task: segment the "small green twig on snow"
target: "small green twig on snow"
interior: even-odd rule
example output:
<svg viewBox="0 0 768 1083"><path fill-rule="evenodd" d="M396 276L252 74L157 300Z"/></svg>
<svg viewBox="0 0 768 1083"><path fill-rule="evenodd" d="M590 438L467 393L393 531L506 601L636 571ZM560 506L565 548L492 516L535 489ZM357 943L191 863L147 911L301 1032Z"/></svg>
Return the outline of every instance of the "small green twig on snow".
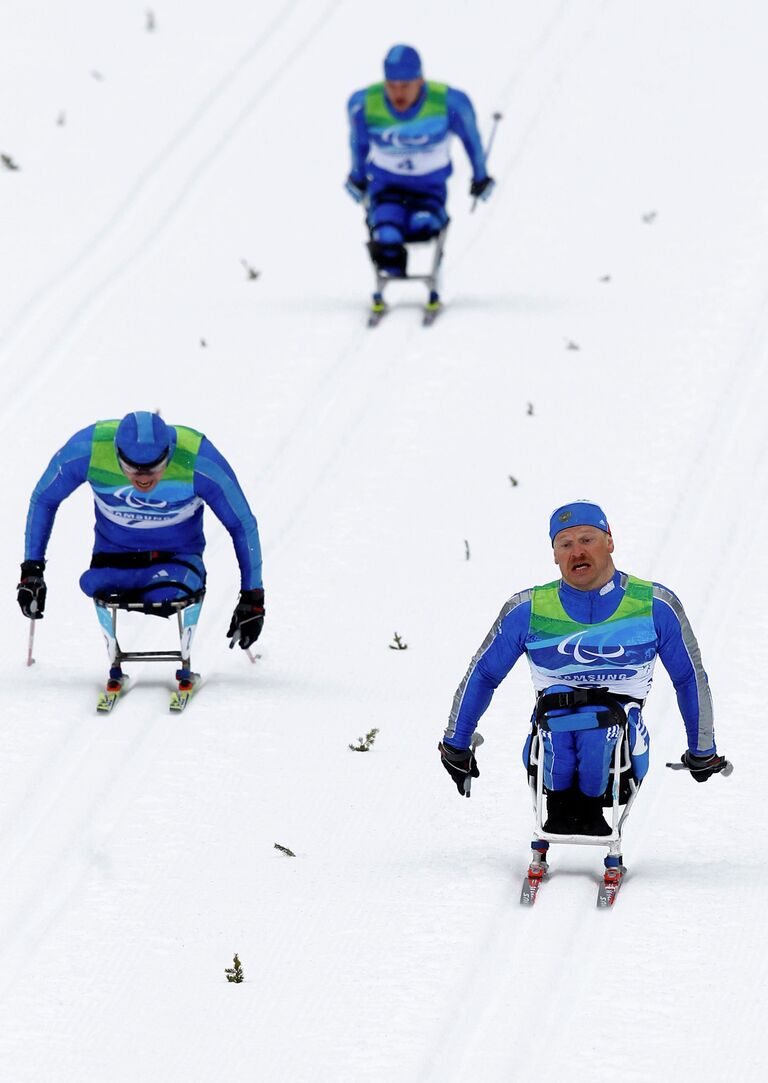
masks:
<svg viewBox="0 0 768 1083"><path fill-rule="evenodd" d="M379 732L379 728L373 728L363 737L359 737L357 745L353 744L348 745L349 749L358 752L366 752L370 750L375 740L376 736Z"/></svg>
<svg viewBox="0 0 768 1083"><path fill-rule="evenodd" d="M244 974L241 963L237 954L235 954L233 960L233 966L230 968L225 968L225 974L229 983L240 983L244 981Z"/></svg>

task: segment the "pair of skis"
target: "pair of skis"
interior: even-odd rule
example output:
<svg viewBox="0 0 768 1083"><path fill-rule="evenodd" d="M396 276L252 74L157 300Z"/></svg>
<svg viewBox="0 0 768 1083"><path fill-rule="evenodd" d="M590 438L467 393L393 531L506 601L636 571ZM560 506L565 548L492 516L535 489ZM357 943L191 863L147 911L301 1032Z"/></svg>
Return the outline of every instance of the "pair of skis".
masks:
<svg viewBox="0 0 768 1083"><path fill-rule="evenodd" d="M599 886L596 903L597 909L605 909L614 905L627 869L622 864L611 868L606 868L603 879ZM521 905L530 906L534 905L541 885L548 873L548 864L545 858L538 859L534 858L530 865L522 887L520 899Z"/></svg>
<svg viewBox="0 0 768 1083"><path fill-rule="evenodd" d="M98 696L96 707L98 713L108 713L112 711L121 697L125 695L129 689L129 679L126 674L122 679L109 679L105 688ZM190 700L199 686L200 682L200 674L193 673L190 679L179 679L177 688L170 693L169 710L175 713L179 713L185 710Z"/></svg>

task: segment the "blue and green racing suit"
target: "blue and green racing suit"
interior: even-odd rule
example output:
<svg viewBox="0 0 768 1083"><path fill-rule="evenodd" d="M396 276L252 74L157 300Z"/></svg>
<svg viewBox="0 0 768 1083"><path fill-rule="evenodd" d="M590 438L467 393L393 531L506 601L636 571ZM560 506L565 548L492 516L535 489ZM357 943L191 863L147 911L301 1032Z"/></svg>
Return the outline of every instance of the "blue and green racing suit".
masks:
<svg viewBox="0 0 768 1083"><path fill-rule="evenodd" d="M443 739L454 748L467 749L479 720L491 702L494 691L523 653L527 656L536 694L590 687L610 692L626 707L635 777L639 780L647 773L650 738L640 712L651 687L656 659L660 658L674 685L690 752L701 756L716 752L711 694L695 636L680 601L668 588L617 571L605 586L595 591L580 591L561 580L512 595L473 658L455 696ZM590 796L602 795L608 783L608 771L618 733L611 727L548 733L545 741L544 784L551 790L565 790L577 780L580 790ZM589 707L576 707L573 714L589 711ZM523 754L526 763L530 736Z"/></svg>

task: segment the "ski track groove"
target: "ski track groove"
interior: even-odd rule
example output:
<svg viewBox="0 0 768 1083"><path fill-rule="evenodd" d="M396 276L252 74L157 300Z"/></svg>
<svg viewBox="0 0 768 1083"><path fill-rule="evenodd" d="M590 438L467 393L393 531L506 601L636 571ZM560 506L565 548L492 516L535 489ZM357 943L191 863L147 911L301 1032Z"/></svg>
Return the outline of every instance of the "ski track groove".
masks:
<svg viewBox="0 0 768 1083"><path fill-rule="evenodd" d="M0 412L0 426L7 425L8 419L24 409L46 384L62 362L62 347L68 343L82 321L134 265L150 253L222 151L264 99L270 96L344 0L328 0L321 15L315 19L282 61L276 76L266 78L207 151L189 170L185 179L176 186L174 195L156 215L149 226L141 226L142 240L136 245L129 245L129 252L106 269L95 271L96 283L89 286L70 303L64 298L60 305L67 310L57 319L56 330L49 334L47 343L24 365L15 366L20 375L15 385L6 389L5 399L15 405ZM113 235L124 213L114 217L105 239ZM72 274L66 270L62 278L63 285L67 286ZM14 369L12 358L4 364L7 372ZM103 246L101 242L93 248L96 253ZM29 380L30 366L35 375Z"/></svg>
<svg viewBox="0 0 768 1083"><path fill-rule="evenodd" d="M204 97L163 148L138 175L126 194L106 222L98 229L77 255L51 276L21 303L6 328L0 330L0 355L12 347L14 338L23 332L25 324L38 319L38 308L42 307L48 295L71 277L107 241L130 212L144 190L167 165L184 141L194 134L195 130L228 88L241 70L245 69L271 39L298 4L300 0L287 0L278 14L228 71Z"/></svg>
<svg viewBox="0 0 768 1083"><path fill-rule="evenodd" d="M73 802L73 785L81 773L87 772L94 746L106 746L99 731L102 721L95 718L93 728L73 731L82 736L58 767L56 791L46 801L31 825L26 825L9 858L3 857L3 883L13 884L19 899L6 914L0 927L0 997L7 995L25 966L23 954L28 944L42 945L64 915L78 888L93 870L93 862L86 848L90 838L97 834L100 840L108 839L120 821L120 815L129 804L147 764L155 761L176 736L174 724L156 710L133 714L134 733L130 741L117 741L95 768L99 776L96 792L84 787L82 801ZM25 851L28 844L42 830L49 839L54 822L55 853L44 865L37 863L38 851L33 849L27 858ZM70 814L59 824L55 819L64 807ZM99 830L98 824L109 823L107 830Z"/></svg>
<svg viewBox="0 0 768 1083"><path fill-rule="evenodd" d="M525 120L521 118L516 128L519 134L511 151L498 171L491 169L500 179L495 199L501 195L505 184L517 169L534 137L541 122L561 95L566 74L574 59L595 32L603 14L610 6L610 0L603 0L602 5L587 19L579 37L578 47L571 47L571 37L566 54L556 62L554 71L550 73L543 93L538 96ZM546 55L547 47L554 43L555 33L569 6L565 3L546 28L528 55L526 70L533 58ZM459 266L493 224L495 213L485 213L483 220L465 243L458 256L456 262ZM514 100L520 81L519 77L514 77L506 83L499 96L504 106L499 110L505 117L508 113L510 103ZM486 212L494 210L492 199L485 208Z"/></svg>

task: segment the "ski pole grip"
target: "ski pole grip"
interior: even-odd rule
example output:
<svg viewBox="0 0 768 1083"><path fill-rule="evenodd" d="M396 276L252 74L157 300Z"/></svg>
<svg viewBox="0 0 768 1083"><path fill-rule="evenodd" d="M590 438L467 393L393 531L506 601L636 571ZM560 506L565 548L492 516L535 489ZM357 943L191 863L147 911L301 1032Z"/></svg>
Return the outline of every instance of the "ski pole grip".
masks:
<svg viewBox="0 0 768 1083"><path fill-rule="evenodd" d="M734 768L731 761L726 761L725 765L718 771L714 772L728 778L733 772ZM666 767L675 771L686 771L690 769L682 762L676 761L674 762L667 762Z"/></svg>
<svg viewBox="0 0 768 1083"><path fill-rule="evenodd" d="M470 748L473 753L478 746L484 743L484 739L478 731L475 731L470 742ZM463 783L463 788L464 792L467 797L471 797L471 792L472 776L468 774Z"/></svg>

